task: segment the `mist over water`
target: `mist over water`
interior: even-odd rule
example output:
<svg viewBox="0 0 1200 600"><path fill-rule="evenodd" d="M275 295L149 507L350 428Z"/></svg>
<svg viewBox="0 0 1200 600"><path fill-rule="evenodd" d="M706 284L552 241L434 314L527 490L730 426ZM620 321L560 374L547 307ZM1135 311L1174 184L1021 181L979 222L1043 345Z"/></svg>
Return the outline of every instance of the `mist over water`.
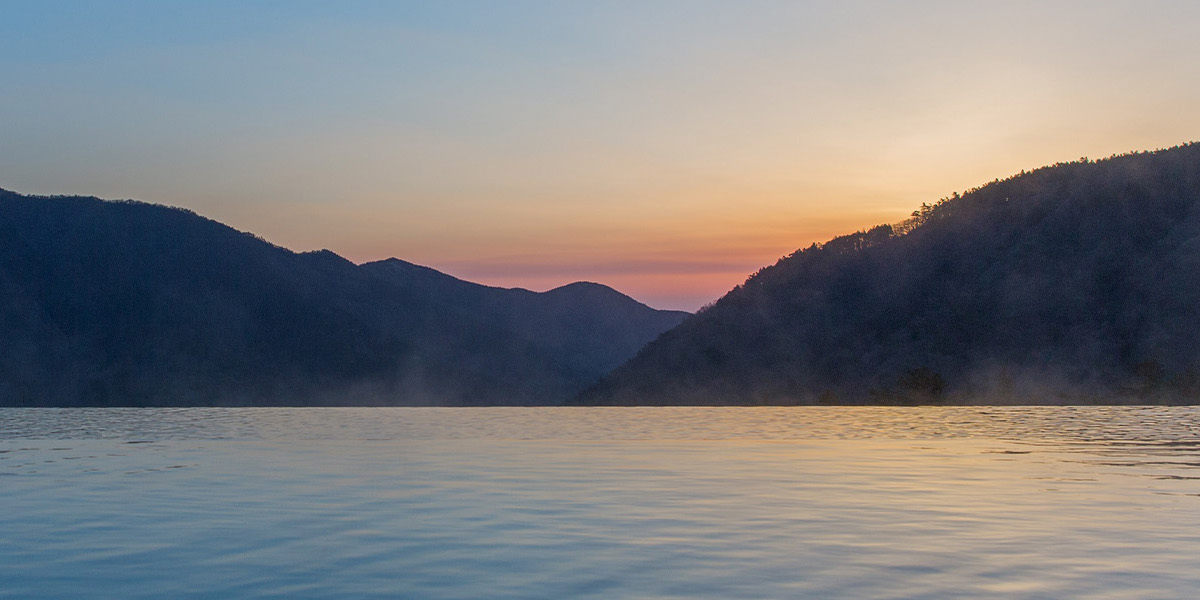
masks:
<svg viewBox="0 0 1200 600"><path fill-rule="evenodd" d="M1189 407L1064 407L970 408L801 407L791 408L187 409L0 409L0 598L346 598L1108 598L1189 597L1200 583L1200 409Z"/></svg>

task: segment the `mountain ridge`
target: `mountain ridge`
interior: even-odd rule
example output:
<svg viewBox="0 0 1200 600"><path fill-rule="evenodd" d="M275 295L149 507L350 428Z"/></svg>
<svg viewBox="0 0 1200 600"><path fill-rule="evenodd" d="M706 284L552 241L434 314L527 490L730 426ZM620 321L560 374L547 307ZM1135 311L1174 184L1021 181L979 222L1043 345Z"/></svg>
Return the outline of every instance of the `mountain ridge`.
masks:
<svg viewBox="0 0 1200 600"><path fill-rule="evenodd" d="M729 293L650 344L575 400L578 404L834 404L1196 402L1200 392L1200 147L1194 143L1162 150L1057 164L1014 175L920 207L906 222L871 228L804 248L755 273Z"/></svg>
<svg viewBox="0 0 1200 600"><path fill-rule="evenodd" d="M621 313L608 316L589 313L601 301L566 303L535 292L481 286L403 261L357 265L328 250L296 253L188 210L134 201L111 201L79 196L26 196L3 190L0 194L0 333L0 405L68 405L558 404L625 359L644 343L681 320L683 313L653 310L629 298ZM563 316L573 314L586 323L616 328L620 335L601 339Z"/></svg>

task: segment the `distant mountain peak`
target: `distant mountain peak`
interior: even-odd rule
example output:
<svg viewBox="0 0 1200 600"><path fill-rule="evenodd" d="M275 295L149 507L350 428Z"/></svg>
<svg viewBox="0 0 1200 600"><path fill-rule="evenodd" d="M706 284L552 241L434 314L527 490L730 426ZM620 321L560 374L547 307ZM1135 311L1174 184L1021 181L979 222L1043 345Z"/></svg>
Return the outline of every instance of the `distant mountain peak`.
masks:
<svg viewBox="0 0 1200 600"><path fill-rule="evenodd" d="M359 265L361 269L379 275L386 275L394 281L401 282L405 281L424 284L430 283L460 287L491 288L493 287L461 279L436 269L393 257L381 260L363 263Z"/></svg>
<svg viewBox="0 0 1200 600"><path fill-rule="evenodd" d="M328 249L320 249L299 253L300 256L306 259L319 261L324 263L344 265L353 265L353 263L347 259Z"/></svg>
<svg viewBox="0 0 1200 600"><path fill-rule="evenodd" d="M603 294L616 295L624 297L629 297L609 286L603 284L587 281L576 281L553 288L545 292L547 294L590 294L601 295Z"/></svg>

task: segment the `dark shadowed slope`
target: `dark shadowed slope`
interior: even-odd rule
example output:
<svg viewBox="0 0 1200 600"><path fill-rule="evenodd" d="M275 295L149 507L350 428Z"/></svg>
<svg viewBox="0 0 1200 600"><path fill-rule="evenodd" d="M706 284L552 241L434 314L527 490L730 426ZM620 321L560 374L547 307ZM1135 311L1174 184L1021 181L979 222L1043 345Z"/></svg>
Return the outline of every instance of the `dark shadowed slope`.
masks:
<svg viewBox="0 0 1200 600"><path fill-rule="evenodd" d="M712 306L658 339L578 399L578 403L655 404L1042 402L1195 402L1200 395L1200 145L1191 144L1167 150L1061 164L1018 175L922 208L903 224L879 227L801 250L758 272Z"/></svg>
<svg viewBox="0 0 1200 600"><path fill-rule="evenodd" d="M576 282L542 293L521 289L496 288L463 281L437 271L393 258L362 265L364 269L405 289L417 291L457 318L479 320L502 328L522 338L538 340L538 344L569 369L592 381L626 361L651 339L646 332L661 333L680 323L689 313L653 309L607 286L588 282Z"/></svg>
<svg viewBox="0 0 1200 600"><path fill-rule="evenodd" d="M602 286L580 297L483 287L396 260L357 266L328 251L297 254L184 210L146 204L73 197L29 197L0 190L0 405L442 404L540 404L561 402L634 353L643 344L680 321L685 314L654 310ZM595 335L597 328L613 327L612 336Z"/></svg>

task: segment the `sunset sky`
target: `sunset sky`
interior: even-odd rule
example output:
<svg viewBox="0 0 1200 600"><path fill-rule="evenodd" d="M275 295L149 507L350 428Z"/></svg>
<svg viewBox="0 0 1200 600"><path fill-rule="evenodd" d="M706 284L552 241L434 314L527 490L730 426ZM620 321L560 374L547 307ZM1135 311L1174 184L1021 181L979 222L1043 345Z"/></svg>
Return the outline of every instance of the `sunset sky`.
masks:
<svg viewBox="0 0 1200 600"><path fill-rule="evenodd" d="M899 221L921 204L1037 165L1200 141L1200 1L655 2L651 1L453 2L0 1L0 188L31 194L81 194L182 206L297 251L328 248L359 263L394 256L487 284L543 290L580 279L607 283L655 307L694 310L796 248L880 223Z"/></svg>

